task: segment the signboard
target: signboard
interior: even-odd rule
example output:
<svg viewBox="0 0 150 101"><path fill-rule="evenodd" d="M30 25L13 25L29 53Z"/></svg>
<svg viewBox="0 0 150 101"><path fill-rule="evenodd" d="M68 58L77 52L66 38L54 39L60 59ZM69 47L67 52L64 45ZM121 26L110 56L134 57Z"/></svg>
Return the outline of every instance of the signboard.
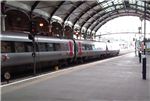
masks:
<svg viewBox="0 0 150 101"><path fill-rule="evenodd" d="M150 51L150 42L148 42L147 41L146 46L147 44L146 51Z"/></svg>

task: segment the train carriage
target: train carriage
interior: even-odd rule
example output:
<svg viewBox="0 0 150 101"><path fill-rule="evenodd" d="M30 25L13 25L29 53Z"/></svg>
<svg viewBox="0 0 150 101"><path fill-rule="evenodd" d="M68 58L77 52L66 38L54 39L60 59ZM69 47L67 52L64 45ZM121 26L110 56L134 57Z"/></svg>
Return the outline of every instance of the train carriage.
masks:
<svg viewBox="0 0 150 101"><path fill-rule="evenodd" d="M83 62L85 60L93 59L96 58L100 58L106 56L107 53L105 52L107 51L106 47L106 43L104 42L89 41L87 40L75 40L76 44L75 42L76 46L76 57L75 61L78 60L78 61Z"/></svg>
<svg viewBox="0 0 150 101"><path fill-rule="evenodd" d="M33 50L32 41L28 39L28 34L15 33L11 32L2 32L0 36L1 38L1 68L2 74L8 71L13 71L13 72L25 69L28 69L33 68L33 59L32 54ZM66 64L66 65L73 60L74 54L74 41L71 39L60 38L44 36L37 36L39 35L35 36L36 50L36 59L37 63L41 63L40 68L41 66L56 65L60 64L58 65Z"/></svg>
<svg viewBox="0 0 150 101"><path fill-rule="evenodd" d="M117 43L108 42L107 44L108 50L107 54L110 56L114 56L118 55L120 51L119 44Z"/></svg>

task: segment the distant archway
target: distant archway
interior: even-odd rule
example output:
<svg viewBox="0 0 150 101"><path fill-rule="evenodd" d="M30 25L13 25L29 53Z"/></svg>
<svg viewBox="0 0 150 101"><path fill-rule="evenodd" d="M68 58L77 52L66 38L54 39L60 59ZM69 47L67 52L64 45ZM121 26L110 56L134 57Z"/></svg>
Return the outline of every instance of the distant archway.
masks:
<svg viewBox="0 0 150 101"><path fill-rule="evenodd" d="M49 27L48 29L49 24L47 20L41 17L39 17L37 16L32 19L36 20L36 24L37 30L38 33L45 34L49 32ZM44 25L42 26L38 25L41 23Z"/></svg>
<svg viewBox="0 0 150 101"><path fill-rule="evenodd" d="M25 15L25 13L21 11L16 9L11 9L13 10L8 10L6 13L7 16L6 17L5 22L6 30L12 31L15 30L25 31L29 31L29 24L28 23L29 19L27 15L26 13Z"/></svg>
<svg viewBox="0 0 150 101"><path fill-rule="evenodd" d="M65 37L69 38L73 38L73 31L71 27L67 25L66 27L65 25L65 32L64 30Z"/></svg>
<svg viewBox="0 0 150 101"><path fill-rule="evenodd" d="M60 37L64 36L62 34L62 25L60 23L56 22L52 22L52 32L54 35L55 36L62 36Z"/></svg>

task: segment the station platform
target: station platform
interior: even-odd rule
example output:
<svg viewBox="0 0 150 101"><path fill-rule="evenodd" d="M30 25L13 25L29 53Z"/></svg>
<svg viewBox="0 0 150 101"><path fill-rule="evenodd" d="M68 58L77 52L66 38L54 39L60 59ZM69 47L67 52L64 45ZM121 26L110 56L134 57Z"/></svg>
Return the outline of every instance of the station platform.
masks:
<svg viewBox="0 0 150 101"><path fill-rule="evenodd" d="M150 62L150 55L146 55L147 63L147 71L146 80L142 80L142 63L139 63L139 59L135 54L134 52L123 55L93 62L72 67L68 68L70 69L61 70L51 73L40 76L37 76L33 78L15 83L10 84L1 86L1 100L4 101L150 101L150 76L149 72Z"/></svg>

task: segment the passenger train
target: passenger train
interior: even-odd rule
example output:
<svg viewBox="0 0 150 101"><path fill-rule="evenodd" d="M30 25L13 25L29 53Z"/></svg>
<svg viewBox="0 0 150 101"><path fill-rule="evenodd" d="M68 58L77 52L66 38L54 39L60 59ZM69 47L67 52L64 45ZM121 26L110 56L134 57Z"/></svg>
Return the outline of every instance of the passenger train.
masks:
<svg viewBox="0 0 150 101"><path fill-rule="evenodd" d="M96 41L80 40L65 38L58 37L46 36L37 35L35 36L36 54L36 60L37 68L45 67L50 66L55 66L68 65L68 63L79 62L83 62L90 59L101 58L116 55L118 55L120 50L115 46L111 43L99 42ZM34 65L33 64L33 59L32 55L33 51L33 45L32 40L28 40L28 34L26 33L6 32L1 32L1 36L0 34L1 40L1 74L3 74L7 72L12 73L30 69L33 69Z"/></svg>

